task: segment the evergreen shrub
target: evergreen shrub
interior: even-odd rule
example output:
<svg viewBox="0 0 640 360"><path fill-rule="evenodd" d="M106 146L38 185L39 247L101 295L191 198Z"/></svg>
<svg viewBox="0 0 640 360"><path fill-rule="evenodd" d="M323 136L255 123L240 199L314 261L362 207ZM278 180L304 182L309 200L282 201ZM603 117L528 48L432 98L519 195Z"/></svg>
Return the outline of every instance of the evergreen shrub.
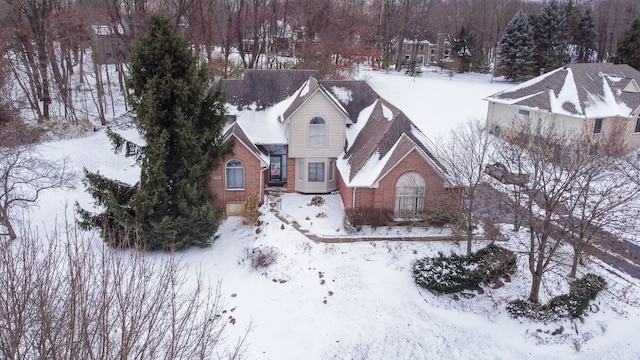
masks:
<svg viewBox="0 0 640 360"><path fill-rule="evenodd" d="M516 268L516 258L513 252L495 245L490 245L468 256L453 254L446 256L440 252L437 257L427 257L417 260L414 264L413 271L414 279L419 286L441 293L453 293L465 290L474 290L482 283L489 283L496 280L500 277L514 272Z"/></svg>
<svg viewBox="0 0 640 360"><path fill-rule="evenodd" d="M589 307L590 302L595 299L598 293L606 287L606 281L600 276L593 274L586 274L583 278L573 281L570 285L570 290L568 294L562 294L551 299L548 303L543 305L529 302L529 301L520 299L510 302L507 306L507 310L513 318L524 317L540 321L551 321L566 318L574 319L579 318L584 315Z"/></svg>

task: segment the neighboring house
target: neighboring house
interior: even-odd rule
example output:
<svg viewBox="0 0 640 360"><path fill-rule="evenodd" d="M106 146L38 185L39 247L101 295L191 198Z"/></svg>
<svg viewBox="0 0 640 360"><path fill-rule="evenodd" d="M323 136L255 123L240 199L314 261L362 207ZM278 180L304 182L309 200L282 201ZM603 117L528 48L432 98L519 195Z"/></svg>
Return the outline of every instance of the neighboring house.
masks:
<svg viewBox="0 0 640 360"><path fill-rule="evenodd" d="M110 26L112 25L92 25L91 42L95 58L96 64L101 65L122 63L126 61L128 50L123 39L125 38L124 28L120 25Z"/></svg>
<svg viewBox="0 0 640 360"><path fill-rule="evenodd" d="M364 81L319 81L317 72L308 70L246 70L242 80L222 80L213 86L223 88L227 97L229 120L224 133L225 141L234 141L233 154L225 157L219 167L213 170L210 182L211 189L217 195L216 204L225 207L227 214L232 215L241 211L246 198L251 195L264 196L265 191L277 191L319 194L339 191L346 208L376 208L391 211L398 220L416 218L423 212L438 212L451 208L450 193L443 168L430 148L428 140L401 111L383 99Z"/></svg>
<svg viewBox="0 0 640 360"><path fill-rule="evenodd" d="M441 61L449 59L451 49L451 45L445 33L440 33L436 43L433 43L428 40L408 39L403 40L401 56L403 63L409 63L414 61L419 65L436 65Z"/></svg>
<svg viewBox="0 0 640 360"><path fill-rule="evenodd" d="M584 63L586 64L573 64L560 68L488 97L487 129L498 135L510 130L514 122L525 120L538 121L546 125L552 124L555 129L574 132L588 136L604 136L622 133L628 149L640 148L640 72L627 65Z"/></svg>

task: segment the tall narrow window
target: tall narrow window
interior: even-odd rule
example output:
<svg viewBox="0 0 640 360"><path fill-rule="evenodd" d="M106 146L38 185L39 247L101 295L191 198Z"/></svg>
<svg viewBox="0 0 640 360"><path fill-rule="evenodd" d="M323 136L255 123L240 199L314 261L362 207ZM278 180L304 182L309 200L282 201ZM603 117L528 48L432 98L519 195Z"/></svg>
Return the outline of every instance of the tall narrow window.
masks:
<svg viewBox="0 0 640 360"><path fill-rule="evenodd" d="M594 134L601 133L602 129L603 122L603 118L596 118L595 121L594 128L593 132Z"/></svg>
<svg viewBox="0 0 640 360"><path fill-rule="evenodd" d="M640 115L636 120L635 129L635 133L640 133Z"/></svg>
<svg viewBox="0 0 640 360"><path fill-rule="evenodd" d="M324 168L325 162L311 162L308 166L308 181L311 182L324 182L325 175Z"/></svg>
<svg viewBox="0 0 640 360"><path fill-rule="evenodd" d="M425 190L425 180L419 173L406 173L399 178L396 184L395 204L394 215L395 219L410 219L418 217L422 211L424 206Z"/></svg>
<svg viewBox="0 0 640 360"><path fill-rule="evenodd" d="M226 165L226 190L244 190L244 168L242 163L238 160L233 159L228 161Z"/></svg>
<svg viewBox="0 0 640 360"><path fill-rule="evenodd" d="M324 119L320 117L315 117L311 119L309 127L309 144L312 146L320 146L325 145L325 136L326 124Z"/></svg>

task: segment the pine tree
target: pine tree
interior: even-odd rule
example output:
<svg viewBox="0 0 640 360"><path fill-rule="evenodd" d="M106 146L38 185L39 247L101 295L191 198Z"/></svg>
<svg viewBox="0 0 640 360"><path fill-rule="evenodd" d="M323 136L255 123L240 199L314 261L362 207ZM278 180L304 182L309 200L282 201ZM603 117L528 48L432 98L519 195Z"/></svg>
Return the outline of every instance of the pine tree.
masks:
<svg viewBox="0 0 640 360"><path fill-rule="evenodd" d="M210 245L221 213L211 206L211 195L207 187L209 170L218 165L227 148L222 145L221 131L226 119L223 96L218 92L211 94L208 90L209 82L205 67L200 67L188 44L167 19L159 16L152 16L148 22L148 33L137 41L130 55L130 75L127 80L128 99L135 114L135 123L147 145L140 149L141 181L133 187L88 172L86 177L90 193L106 211L95 215L79 209L85 227L98 227L102 229L104 239L114 246L137 246L147 249L179 250L193 245L202 246ZM114 135L116 148L123 143Z"/></svg>
<svg viewBox="0 0 640 360"><path fill-rule="evenodd" d="M422 67L421 65L416 63L416 61L411 61L409 62L404 64L405 72L405 74L410 76L412 77L416 77L421 76L423 72Z"/></svg>
<svg viewBox="0 0 640 360"><path fill-rule="evenodd" d="M570 58L568 54L568 35L566 9L561 8L556 0L550 0L544 4L540 14L536 18L535 24L532 24L534 31L534 39L536 50L536 57L538 70L550 70L561 66L569 62Z"/></svg>
<svg viewBox="0 0 640 360"><path fill-rule="evenodd" d="M640 19L635 19L632 23L629 29L626 30L623 37L617 44L617 53L614 58L614 62L627 64L636 69L640 69Z"/></svg>
<svg viewBox="0 0 640 360"><path fill-rule="evenodd" d="M462 73L470 71L472 63L472 54L471 49L474 48L475 42L475 37L472 33L468 32L466 28L462 26L459 32L453 40L452 45L452 55L456 61L457 60L459 64L458 68L458 72Z"/></svg>
<svg viewBox="0 0 640 360"><path fill-rule="evenodd" d="M595 26L593 20L592 11L590 7L587 8L579 23L573 39L573 41L576 47L576 62L583 63L592 61L593 54L595 46L596 32Z"/></svg>
<svg viewBox="0 0 640 360"><path fill-rule="evenodd" d="M526 15L520 10L513 18L507 26L505 33L499 43L499 55L500 61L498 65L498 70L504 75L506 79L514 81L521 81L532 77L534 65L534 51L533 30L529 23Z"/></svg>

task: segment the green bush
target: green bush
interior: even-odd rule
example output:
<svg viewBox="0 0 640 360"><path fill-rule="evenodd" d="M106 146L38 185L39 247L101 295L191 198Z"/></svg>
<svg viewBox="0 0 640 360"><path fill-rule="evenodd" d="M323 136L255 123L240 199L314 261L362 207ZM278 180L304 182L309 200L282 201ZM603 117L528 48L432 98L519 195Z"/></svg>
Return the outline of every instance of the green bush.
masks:
<svg viewBox="0 0 640 360"><path fill-rule="evenodd" d="M474 270L474 265L468 257L455 254L449 256L439 253L437 257L429 258L424 258L415 262L413 272L416 283L421 286L431 290L443 293L452 293L464 290L469 290L477 288L481 282L481 278Z"/></svg>
<svg viewBox="0 0 640 360"><path fill-rule="evenodd" d="M517 263L515 254L511 251L493 244L491 244L484 248L479 250L470 256L474 262L478 263L478 267L477 271L483 282L488 283L496 280L506 274L511 274L515 272Z"/></svg>
<svg viewBox="0 0 640 360"><path fill-rule="evenodd" d="M525 300L517 300L510 302L507 306L507 310L513 318L524 317L536 320L543 321L555 320L563 318L569 318L574 319L583 316L589 307L590 301L595 299L598 293L606 287L606 281L600 276L593 274L586 274L583 278L573 281L570 285L570 290L568 294L564 294L554 297L546 305L535 304Z"/></svg>
<svg viewBox="0 0 640 360"><path fill-rule="evenodd" d="M514 253L506 249L494 245L490 245L468 256L453 254L446 256L440 252L437 257L427 257L417 260L414 264L413 271L414 279L419 286L442 293L453 293L465 290L474 290L482 283L489 283L496 280L501 276L514 272L516 267L516 259Z"/></svg>
<svg viewBox="0 0 640 360"><path fill-rule="evenodd" d="M518 299L507 304L506 308L512 317L516 318L520 317L524 317L532 319L541 321L548 320L541 317L546 313L541 311L541 306L538 304L530 302L526 300Z"/></svg>

